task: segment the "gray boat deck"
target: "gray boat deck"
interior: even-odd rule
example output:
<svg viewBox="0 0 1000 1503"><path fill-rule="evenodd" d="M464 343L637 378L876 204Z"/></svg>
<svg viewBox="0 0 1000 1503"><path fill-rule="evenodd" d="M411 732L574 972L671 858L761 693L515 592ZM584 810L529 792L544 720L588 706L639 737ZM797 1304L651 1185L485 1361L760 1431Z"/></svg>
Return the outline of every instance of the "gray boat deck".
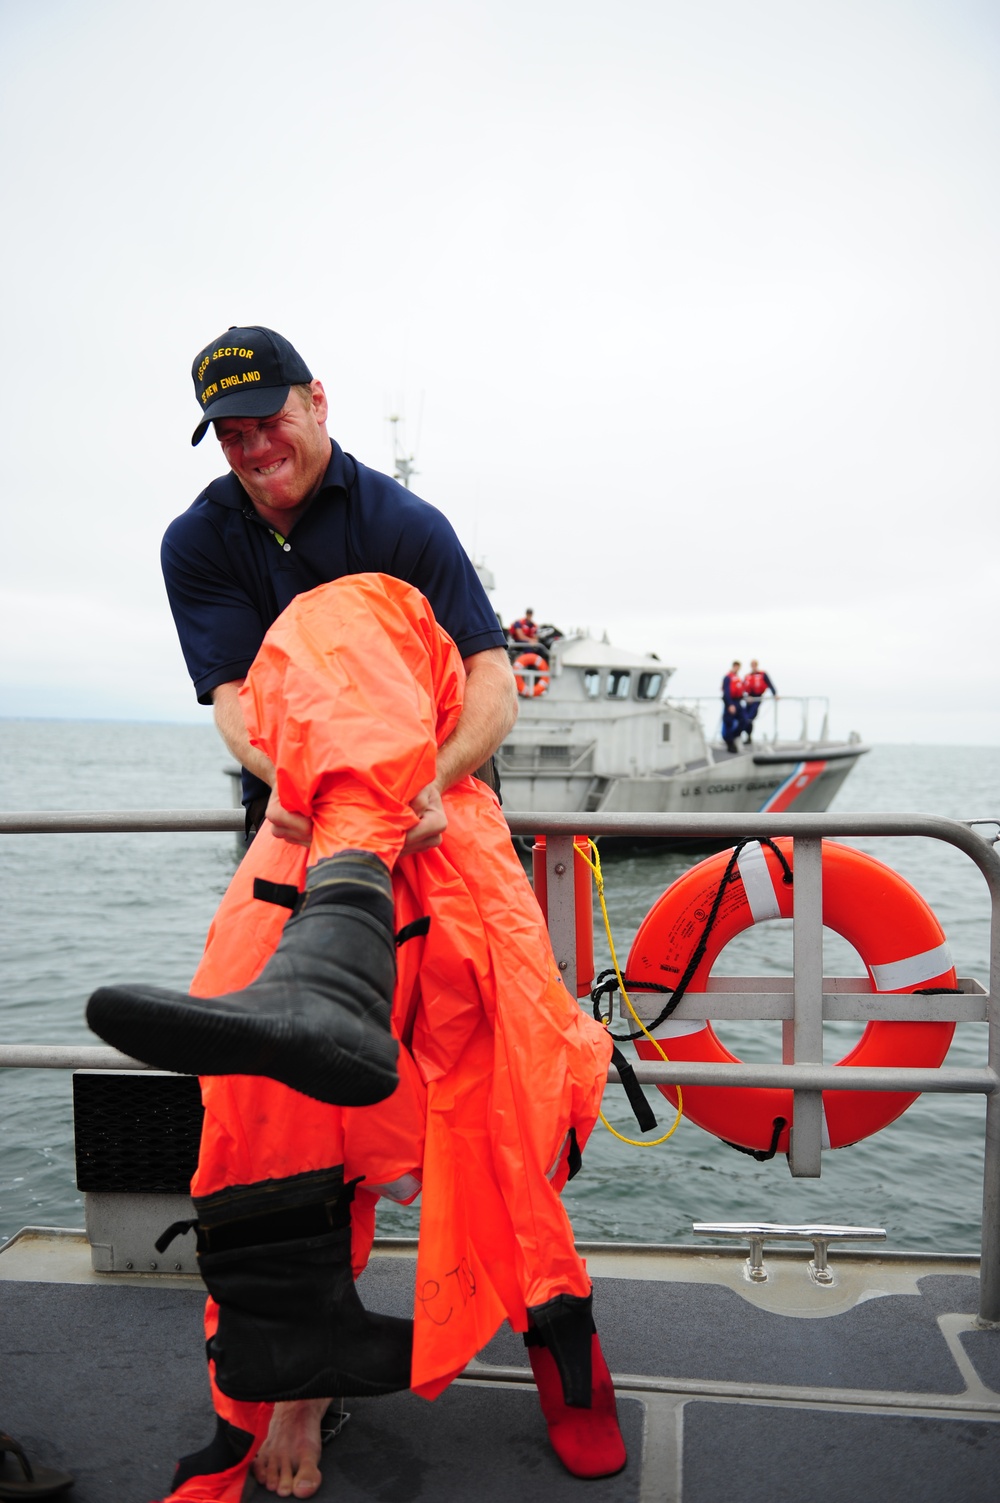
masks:
<svg viewBox="0 0 1000 1503"><path fill-rule="evenodd" d="M824 1290L810 1283L802 1250L767 1252L768 1285L747 1284L737 1249L655 1249L585 1248L595 1285L595 1313L616 1386L630 1464L619 1476L588 1484L566 1475L549 1448L521 1339L502 1329L471 1370L432 1405L408 1394L344 1402L351 1419L326 1449L320 1499L349 1503L505 1503L526 1498L555 1503L587 1496L620 1503L799 1503L814 1495L829 1503L994 1503L1000 1493L1000 1330L976 1329L976 1261L844 1253L831 1258L837 1284ZM93 1274L85 1238L21 1235L0 1252L0 1421L39 1458L75 1473L74 1503L146 1503L167 1493L176 1458L207 1443L213 1428L203 1352L201 1285L196 1278ZM413 1260L407 1244L388 1245L374 1258L359 1287L368 1306L401 1315L412 1307Z"/></svg>

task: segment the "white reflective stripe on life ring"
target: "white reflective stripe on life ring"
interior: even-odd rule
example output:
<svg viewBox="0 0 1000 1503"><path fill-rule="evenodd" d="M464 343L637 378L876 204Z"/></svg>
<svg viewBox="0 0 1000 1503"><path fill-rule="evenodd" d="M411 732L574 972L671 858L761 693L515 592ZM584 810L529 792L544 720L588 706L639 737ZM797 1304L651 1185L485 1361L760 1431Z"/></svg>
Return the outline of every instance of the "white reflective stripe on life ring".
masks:
<svg viewBox="0 0 1000 1503"><path fill-rule="evenodd" d="M766 861L762 847L758 841L752 841L740 851L737 863L754 923L758 923L780 917L780 910L771 874Z"/></svg>
<svg viewBox="0 0 1000 1503"><path fill-rule="evenodd" d="M948 942L943 943L933 949L890 963L870 966L877 992L893 992L905 987L914 987L952 969L953 963Z"/></svg>
<svg viewBox="0 0 1000 1503"><path fill-rule="evenodd" d="M707 1020L697 1019L679 1019L669 1018L654 1029L649 1030L652 1037L657 1038L679 1037L694 1034L705 1030L708 1025Z"/></svg>

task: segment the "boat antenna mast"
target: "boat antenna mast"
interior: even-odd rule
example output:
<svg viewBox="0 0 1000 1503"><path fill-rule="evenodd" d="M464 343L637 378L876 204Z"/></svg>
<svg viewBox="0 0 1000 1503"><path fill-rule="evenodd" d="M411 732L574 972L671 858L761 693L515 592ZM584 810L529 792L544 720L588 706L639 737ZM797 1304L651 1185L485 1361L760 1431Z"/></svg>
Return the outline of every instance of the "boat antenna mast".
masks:
<svg viewBox="0 0 1000 1503"><path fill-rule="evenodd" d="M400 431L400 425L403 420L402 413L397 411L389 415L387 419L392 428L392 446L394 470L393 478L402 483L409 490L411 477L420 473L415 466L415 452L407 455ZM421 395L421 409L418 421L418 441L423 405L423 395Z"/></svg>

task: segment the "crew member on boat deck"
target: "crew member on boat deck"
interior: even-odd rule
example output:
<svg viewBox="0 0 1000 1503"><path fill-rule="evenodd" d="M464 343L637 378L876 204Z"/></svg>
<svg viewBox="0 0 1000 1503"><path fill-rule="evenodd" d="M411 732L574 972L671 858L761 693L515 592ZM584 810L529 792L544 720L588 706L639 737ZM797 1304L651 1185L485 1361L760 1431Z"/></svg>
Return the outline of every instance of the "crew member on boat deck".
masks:
<svg viewBox="0 0 1000 1503"><path fill-rule="evenodd" d="M526 608L524 617L514 621L510 628L510 634L515 643L526 643L537 644L538 630L537 626L533 619L533 608Z"/></svg>
<svg viewBox="0 0 1000 1503"><path fill-rule="evenodd" d="M595 1116L606 1067L604 1046L559 983L531 892L513 896L521 873L494 795L470 774L502 741L517 714L505 635L446 519L402 488L354 460L326 435L326 395L290 344L271 330L233 327L198 356L192 372L203 413L193 443L214 423L232 472L209 486L165 535L162 558L171 607L200 702L212 702L223 738L243 765L248 810L267 797L267 818L217 914L192 991L211 998L259 983L272 1004L307 1011L296 977L326 969L324 1024L291 1073L263 1080L261 1057L200 1066L207 1123L196 1182L200 1255L221 1296L205 1313L218 1437L180 1469L171 1499L235 1499L250 1467L270 1490L310 1497L319 1485L320 1423L329 1393L383 1392L410 1384L432 1398L507 1313L518 1330L529 1323L529 1354L554 1450L576 1475L604 1475L625 1465L612 1388L590 1315L589 1285L557 1195ZM304 603L354 583L344 575L416 584L448 630L410 603L403 661L413 671L430 649L442 681L407 688L370 600L323 662L342 676L324 687L308 666L298 680L312 708L308 737L278 649L258 672L257 689L274 673L268 708L250 709L258 648ZM443 1325L426 1291L412 1322L367 1314L343 1287L365 1264L379 1192L410 1199L424 1179L420 1258L473 1246L483 1274ZM346 1086L310 1101L300 1067L344 1048L329 982L353 967L376 1002L352 1065L336 1067ZM501 1026L534 970L549 999L528 1012L563 1019L543 1061ZM312 1289L309 1250L316 1214L335 1242L350 1233L347 1262L338 1254L334 1288ZM378 799L361 834L354 817L387 768L396 769L388 797L399 837L388 842ZM324 764L331 728L342 724L370 778ZM425 1058L396 1043L420 1037L420 1012L444 997L459 1015L430 1033ZM378 956L378 933L394 927L403 944L395 991ZM253 872L275 893L307 889L294 919L259 897ZM270 1303L288 1285L285 1335L266 1356L276 1364L269 1378L258 1360L281 1323ZM485 1134L514 1146L496 1160L496 1182L484 1183ZM329 854L315 844L332 808L343 821ZM527 1070L529 1090L505 1106L502 1079ZM331 803L301 766L310 757L336 790ZM298 760L297 770L278 751L285 719ZM392 998L392 1034L380 1020L379 986ZM438 697L437 741L433 708L410 723L431 688ZM358 1004L340 989L347 1025L358 1026ZM258 1319L250 1295L259 1271L266 1312ZM553 1130L563 1145L536 1176ZM367 1053L368 1086L356 1094L358 1065ZM559 1106L550 1084L576 1080ZM318 1347L314 1335L320 1308L328 1317ZM383 753L399 737L396 761Z"/></svg>
<svg viewBox="0 0 1000 1503"><path fill-rule="evenodd" d="M743 681L745 699L744 722L744 740L749 744L752 740L753 723L758 713L760 702L767 690L776 695L776 689L767 673L760 670L758 660L752 659L750 665L750 671Z"/></svg>
<svg viewBox="0 0 1000 1503"><path fill-rule="evenodd" d="M745 726L744 686L740 674L741 663L735 659L730 670L724 677L722 683L723 712L722 717L722 735L729 752L736 753L739 737Z"/></svg>

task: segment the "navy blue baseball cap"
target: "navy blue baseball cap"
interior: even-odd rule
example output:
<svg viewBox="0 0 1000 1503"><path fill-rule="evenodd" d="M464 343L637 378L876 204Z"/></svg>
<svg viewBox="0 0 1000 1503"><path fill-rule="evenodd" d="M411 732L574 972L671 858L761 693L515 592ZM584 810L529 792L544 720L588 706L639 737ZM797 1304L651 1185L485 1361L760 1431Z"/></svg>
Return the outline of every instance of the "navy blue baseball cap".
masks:
<svg viewBox="0 0 1000 1503"><path fill-rule="evenodd" d="M265 417L279 411L285 405L291 386L310 383L313 377L303 359L289 342L277 332L259 326L231 326L224 334L200 351L192 364L192 376L203 416L192 437L192 445L198 445L212 421L227 417Z"/></svg>

